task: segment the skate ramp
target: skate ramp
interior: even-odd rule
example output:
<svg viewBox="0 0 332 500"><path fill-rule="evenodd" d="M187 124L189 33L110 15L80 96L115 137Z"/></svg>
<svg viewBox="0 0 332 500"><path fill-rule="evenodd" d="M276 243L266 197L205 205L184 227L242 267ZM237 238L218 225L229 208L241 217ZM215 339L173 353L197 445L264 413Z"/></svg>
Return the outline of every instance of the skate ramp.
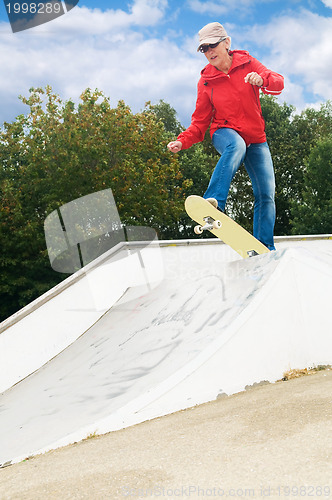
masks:
<svg viewBox="0 0 332 500"><path fill-rule="evenodd" d="M132 244L121 243L71 276L54 288L0 324L0 393L6 390L38 369L73 342L104 315L128 289L141 286L149 291L163 279L163 264L157 240Z"/></svg>
<svg viewBox="0 0 332 500"><path fill-rule="evenodd" d="M212 240L197 244L192 242L166 243L150 249L148 261L155 263L156 279L148 279L154 285L147 287L142 279L132 281L132 286L126 288L113 306L105 312L99 307L99 316L78 339L31 375L7 390L0 397L0 464L4 465L50 449L83 439L90 434L107 432L244 390L249 386L267 381L275 382L287 369L332 364L332 348L330 315L332 240L286 241L278 243L278 252L240 261L229 248ZM48 321L56 323L58 318L48 317ZM154 250L159 254L157 260L153 256ZM34 325L45 329L47 325Z"/></svg>

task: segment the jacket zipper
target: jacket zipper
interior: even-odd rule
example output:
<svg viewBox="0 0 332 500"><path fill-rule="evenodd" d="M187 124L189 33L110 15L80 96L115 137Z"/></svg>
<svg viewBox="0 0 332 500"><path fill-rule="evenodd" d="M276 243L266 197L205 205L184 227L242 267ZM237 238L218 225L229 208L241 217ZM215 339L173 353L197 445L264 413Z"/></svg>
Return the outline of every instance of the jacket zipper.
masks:
<svg viewBox="0 0 332 500"><path fill-rule="evenodd" d="M264 122L264 131L265 129L265 122L261 109L258 97L257 96L254 88L252 85L252 89L255 97L257 107L260 113L260 115Z"/></svg>
<svg viewBox="0 0 332 500"><path fill-rule="evenodd" d="M210 97L211 101L212 107L213 108L211 120L210 124L210 126L214 118L216 110L215 111L215 107L213 101L213 87L211 90L211 99Z"/></svg>

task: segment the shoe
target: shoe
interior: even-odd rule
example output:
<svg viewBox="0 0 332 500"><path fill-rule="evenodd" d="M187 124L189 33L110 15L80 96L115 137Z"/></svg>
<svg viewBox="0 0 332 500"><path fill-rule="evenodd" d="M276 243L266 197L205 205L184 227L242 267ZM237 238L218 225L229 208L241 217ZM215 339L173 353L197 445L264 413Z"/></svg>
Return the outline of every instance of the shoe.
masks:
<svg viewBox="0 0 332 500"><path fill-rule="evenodd" d="M207 201L213 206L217 209L218 209L218 203L216 199L214 198L207 198L206 201Z"/></svg>

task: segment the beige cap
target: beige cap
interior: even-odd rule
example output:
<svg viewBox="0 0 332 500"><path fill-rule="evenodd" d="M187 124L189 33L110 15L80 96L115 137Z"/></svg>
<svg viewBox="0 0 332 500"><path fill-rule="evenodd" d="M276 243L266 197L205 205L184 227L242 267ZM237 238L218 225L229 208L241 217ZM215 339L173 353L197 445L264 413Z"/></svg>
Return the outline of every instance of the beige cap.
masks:
<svg viewBox="0 0 332 500"><path fill-rule="evenodd" d="M226 31L221 24L217 22L213 22L208 24L201 29L198 34L199 36L199 46L197 50L198 52L201 46L200 45L217 43L221 38L227 38L228 36Z"/></svg>

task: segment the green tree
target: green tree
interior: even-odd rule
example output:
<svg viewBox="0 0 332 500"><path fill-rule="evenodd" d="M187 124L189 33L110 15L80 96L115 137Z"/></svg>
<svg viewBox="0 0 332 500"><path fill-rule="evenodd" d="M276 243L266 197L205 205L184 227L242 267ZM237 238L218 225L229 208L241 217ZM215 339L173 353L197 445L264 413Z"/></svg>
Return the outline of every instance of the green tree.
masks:
<svg viewBox="0 0 332 500"><path fill-rule="evenodd" d="M308 168L312 169L312 161L311 154L318 154L313 152L318 144L327 140L329 143L332 126L332 105L329 100L321 105L319 109L308 108L298 115L293 115L291 122L291 139L288 171L288 175L286 179L282 179L282 185L287 185L289 190L288 204L287 208L289 221L284 234L293 234L301 232L298 222L299 213L298 208L307 204L308 189L310 191L310 183L314 181L314 177L307 172ZM307 234L309 232L318 233L322 230L321 225L318 221L318 218L315 218L317 225L315 229L312 225L303 231Z"/></svg>
<svg viewBox="0 0 332 500"><path fill-rule="evenodd" d="M266 133L273 160L276 179L276 203L277 213L275 229L275 233L279 235L286 235L294 232L293 224L295 207L304 203L303 194L308 179L305 175L310 153L317 143L329 135L332 123L332 110L330 102L322 104L319 110L309 108L297 115L294 107L286 103L280 104L274 96L261 95L262 110L266 125ZM219 155L212 145L209 132L207 131L204 141L194 146L188 150L182 151L177 156L183 176L192 183L187 190L188 194L204 194L211 175L219 159ZM252 232L253 205L254 201L250 179L243 164L232 182L226 206L226 212L248 230ZM163 121L165 128L170 134L170 140L174 140L182 128L177 120L175 110L162 101L155 108L157 116ZM192 226L184 212L179 221L182 228L180 235L184 237L192 237Z"/></svg>
<svg viewBox="0 0 332 500"><path fill-rule="evenodd" d="M208 130L203 142L174 156L167 149L167 143L176 137L183 128L177 118L175 110L162 100L156 105L147 104L142 112L134 114L122 100L114 109L101 91L87 89L83 92L78 107L70 100L63 102L49 87L30 90L30 96L21 98L30 110L11 123L5 123L0 133L0 239L2 251L0 255L0 319L3 319L60 281L63 277L52 271L47 256L43 228L45 217L59 207L82 196L108 188L112 189L122 222L128 225L141 225L156 228L160 238L168 239L192 237L192 225L184 210L183 202L186 195L204 193L219 157L212 145ZM307 109L297 116L292 106L278 103L274 97L262 96L262 108L266 123L267 136L275 166L277 191L276 195L277 211L276 234L288 234L296 232L331 232L331 143L332 107L330 102L323 104L319 110ZM248 230L252 229L253 199L251 184L243 165L234 178L227 202L226 211Z"/></svg>
<svg viewBox="0 0 332 500"><path fill-rule="evenodd" d="M292 230L293 234L318 234L331 233L332 229L332 136L317 143L313 149L311 150L304 175L304 187L302 193L302 200L301 204L294 202L292 212L294 218L292 222L293 226Z"/></svg>
<svg viewBox="0 0 332 500"><path fill-rule="evenodd" d="M106 188L111 188L123 223L129 225L140 225L152 227L157 230L160 238L169 237L172 230L176 231L178 218L182 212L186 186L191 183L182 177L178 160L166 150L168 136L162 123L151 110L147 109L140 113L135 114L121 101L114 110L102 92L88 89L82 93L80 104L76 107L72 101L63 102L49 87L30 90L30 96L21 100L29 107L29 113L18 117L13 123L5 123L0 135L0 160L1 164L0 181L1 196L0 207L0 239L1 243L0 266L0 316L2 320L41 294L63 278L51 270L47 256L43 228L44 221L48 214L69 201Z"/></svg>
<svg viewBox="0 0 332 500"><path fill-rule="evenodd" d="M161 99L158 103L153 105L149 101L146 105L146 112L153 112L157 119L163 123L165 131L170 134L169 136L170 140L171 140L178 136L184 129L184 128L178 120L176 110L172 106Z"/></svg>
<svg viewBox="0 0 332 500"><path fill-rule="evenodd" d="M332 107L330 102L322 104L319 110L308 108L299 114L295 114L295 108L287 103L279 104L274 96L261 96L262 110L266 125L266 133L273 160L276 180L276 217L275 234L280 235L294 234L293 221L294 217L293 212L296 206L304 203L303 195L307 184L310 180L305 176L310 153L317 143L329 135L332 125ZM246 188L246 176L242 179L235 177L234 184L235 196L242 192L243 202L242 199L237 208L239 213L238 222L245 225L245 220L251 220L250 210L252 201L252 194Z"/></svg>
<svg viewBox="0 0 332 500"><path fill-rule="evenodd" d="M177 159L182 177L187 180L186 189L186 196L193 194L203 194L207 187L215 163L216 153L212 145L207 133L203 143L197 144L190 148L182 151L178 154L173 156ZM184 129L177 117L176 110L167 103L160 99L159 103L152 105L148 102L148 109L156 115L157 119L162 122L168 137L168 142L174 140ZM186 214L183 203L182 211L179 215L176 227L173 226L168 233L170 238L191 238L193 235L193 224Z"/></svg>
<svg viewBox="0 0 332 500"><path fill-rule="evenodd" d="M294 137L292 130L292 119L295 108L285 103L279 104L275 97L265 95L261 97L262 111L265 120L267 140L269 145L274 166L276 182L276 215L275 234L284 235L290 233L290 209L292 201L301 187L303 182L303 176L300 162L295 150Z"/></svg>

